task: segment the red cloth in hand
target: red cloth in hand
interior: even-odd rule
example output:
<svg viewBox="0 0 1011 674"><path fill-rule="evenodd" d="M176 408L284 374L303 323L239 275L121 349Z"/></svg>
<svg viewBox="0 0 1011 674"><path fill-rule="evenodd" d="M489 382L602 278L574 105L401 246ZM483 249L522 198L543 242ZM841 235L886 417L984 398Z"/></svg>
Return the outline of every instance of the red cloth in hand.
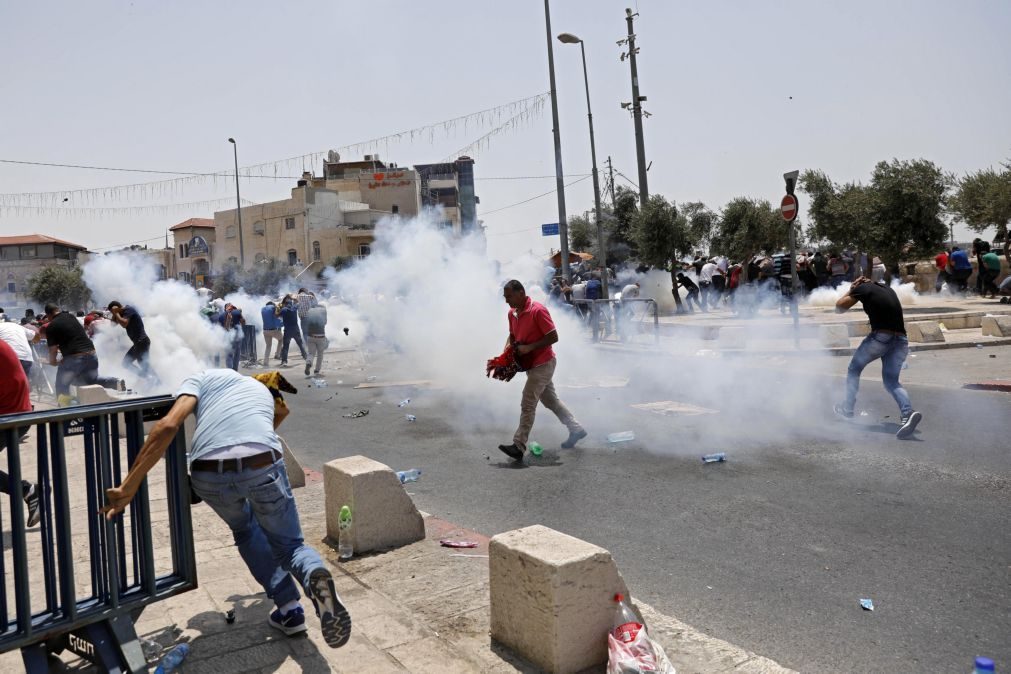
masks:
<svg viewBox="0 0 1011 674"><path fill-rule="evenodd" d="M486 376L496 379L508 382L521 370L517 360L517 354L513 345L511 344L498 356L488 360L486 366Z"/></svg>

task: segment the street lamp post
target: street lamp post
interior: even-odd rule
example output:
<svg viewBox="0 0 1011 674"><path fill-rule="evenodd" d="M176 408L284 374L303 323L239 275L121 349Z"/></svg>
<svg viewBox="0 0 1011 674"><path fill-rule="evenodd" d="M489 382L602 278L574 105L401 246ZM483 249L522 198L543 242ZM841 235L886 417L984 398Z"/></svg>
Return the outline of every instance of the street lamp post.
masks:
<svg viewBox="0 0 1011 674"><path fill-rule="evenodd" d="M551 99L554 147L555 158L556 186L558 209L561 265L563 278L567 281L571 280L569 265L569 253L568 234L565 199L558 111L557 96L553 56L553 47L550 22L550 13L549 0L544 0L546 26Z"/></svg>
<svg viewBox="0 0 1011 674"><path fill-rule="evenodd" d="M606 241L604 234L597 164L595 150L595 141L586 62L584 41L570 33L563 33L558 36L559 41L565 44L580 44L587 104L587 111L591 149L592 173L598 248L598 254L600 258L600 263L605 268L601 280L603 297L610 298L607 280L606 249Z"/></svg>
<svg viewBox="0 0 1011 674"><path fill-rule="evenodd" d="M229 137L228 140L233 146L233 151L235 166L235 178L237 205L237 220L239 244L239 254L240 268L244 270L244 255L243 238L241 214L241 204L237 155L237 144L234 138Z"/></svg>

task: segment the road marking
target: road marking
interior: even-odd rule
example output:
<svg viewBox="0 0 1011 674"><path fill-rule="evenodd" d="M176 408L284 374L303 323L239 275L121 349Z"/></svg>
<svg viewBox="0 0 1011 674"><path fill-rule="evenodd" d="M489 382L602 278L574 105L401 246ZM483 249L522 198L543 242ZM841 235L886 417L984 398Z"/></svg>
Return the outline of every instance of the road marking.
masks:
<svg viewBox="0 0 1011 674"><path fill-rule="evenodd" d="M675 401L660 401L651 403L631 404L632 408L643 410L666 416L676 415L693 416L718 413L718 410L706 408L687 403Z"/></svg>

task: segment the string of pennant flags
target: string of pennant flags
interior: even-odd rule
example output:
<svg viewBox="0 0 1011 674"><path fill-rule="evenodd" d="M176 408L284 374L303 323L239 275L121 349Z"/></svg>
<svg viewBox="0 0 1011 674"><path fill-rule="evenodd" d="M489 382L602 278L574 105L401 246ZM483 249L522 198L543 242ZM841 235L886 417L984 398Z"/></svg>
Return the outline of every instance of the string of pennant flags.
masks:
<svg viewBox="0 0 1011 674"><path fill-rule="evenodd" d="M235 207L236 202L234 197L222 197L222 198L190 202L133 206L81 207L33 206L19 204L11 205L0 204L0 215L7 217L17 217L33 215L43 215L57 219L82 219L105 218L122 216L167 215L180 211L201 208L227 209ZM245 199L241 199L242 206L254 206L258 203Z"/></svg>
<svg viewBox="0 0 1011 674"><path fill-rule="evenodd" d="M177 199L183 192L195 186L229 186L235 175L233 171L195 172L183 175L176 171L162 171L147 169L122 169L61 164L66 167L174 175L178 177L138 183L92 188L36 192L0 193L0 209L63 210L61 204L72 201L78 210L84 207L97 207L111 202L148 201L156 199ZM404 142L425 141L433 144L437 137L451 138L466 133L473 127L484 129L497 123L490 131L452 155L452 160L463 154L475 154L488 147L495 136L529 123L540 115L550 94L545 92L539 94L439 122L406 130L335 148L335 150L354 157L381 149L388 154L391 147ZM290 179L291 173L304 171L319 165L328 157L330 149L241 167L238 172L241 178ZM0 159L0 163L52 165L42 163Z"/></svg>

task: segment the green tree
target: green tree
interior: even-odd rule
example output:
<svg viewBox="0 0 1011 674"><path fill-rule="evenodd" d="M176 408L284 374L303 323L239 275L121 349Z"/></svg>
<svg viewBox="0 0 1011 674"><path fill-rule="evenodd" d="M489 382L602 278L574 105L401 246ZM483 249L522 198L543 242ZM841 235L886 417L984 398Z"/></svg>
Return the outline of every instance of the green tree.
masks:
<svg viewBox="0 0 1011 674"><path fill-rule="evenodd" d="M28 281L27 293L30 298L41 305L52 303L69 310L75 310L84 308L90 299L91 293L83 279L81 267L71 267L56 265L46 267L31 277Z"/></svg>
<svg viewBox="0 0 1011 674"><path fill-rule="evenodd" d="M669 261L691 248L691 241L686 218L678 212L676 205L666 200L662 195L654 194L649 198L644 209L636 214L632 235L638 251L638 258L644 263L656 267L665 268Z"/></svg>
<svg viewBox="0 0 1011 674"><path fill-rule="evenodd" d="M719 221L719 216L711 210L702 202L685 202L679 208L680 214L684 218L688 236L691 242L690 248L708 250Z"/></svg>
<svg viewBox="0 0 1011 674"><path fill-rule="evenodd" d="M757 200L744 197L737 197L729 202L723 209L719 217L712 240L712 247L732 259L746 262L756 253L764 251L770 254L789 245L789 230L778 209L774 209L767 200Z"/></svg>
<svg viewBox="0 0 1011 674"><path fill-rule="evenodd" d="M1011 223L1011 162L1003 164L1004 170L998 172L991 168L978 171L967 175L959 181L956 193L951 200L951 209L958 220L965 222L968 227L977 232L982 232L991 227L997 228L996 240L1007 242L1009 223Z"/></svg>
<svg viewBox="0 0 1011 674"><path fill-rule="evenodd" d="M575 251L588 251L591 247L596 239L595 225L591 224L588 218L581 216L571 216L568 221L568 235L570 250Z"/></svg>
<svg viewBox="0 0 1011 674"><path fill-rule="evenodd" d="M240 280L240 270L237 263L226 262L220 273L215 276L213 287L213 295L220 298L237 291L241 287Z"/></svg>
<svg viewBox="0 0 1011 674"><path fill-rule="evenodd" d="M290 269L285 265L280 264L276 258L269 258L255 264L252 268L236 276L236 280L242 289L252 295L267 295L274 296L282 284L290 278Z"/></svg>
<svg viewBox="0 0 1011 674"><path fill-rule="evenodd" d="M639 198L638 193L628 188L619 186L615 190L614 200L605 219L609 232L608 258L619 262L637 256L638 252L637 245L633 232L638 211Z"/></svg>

